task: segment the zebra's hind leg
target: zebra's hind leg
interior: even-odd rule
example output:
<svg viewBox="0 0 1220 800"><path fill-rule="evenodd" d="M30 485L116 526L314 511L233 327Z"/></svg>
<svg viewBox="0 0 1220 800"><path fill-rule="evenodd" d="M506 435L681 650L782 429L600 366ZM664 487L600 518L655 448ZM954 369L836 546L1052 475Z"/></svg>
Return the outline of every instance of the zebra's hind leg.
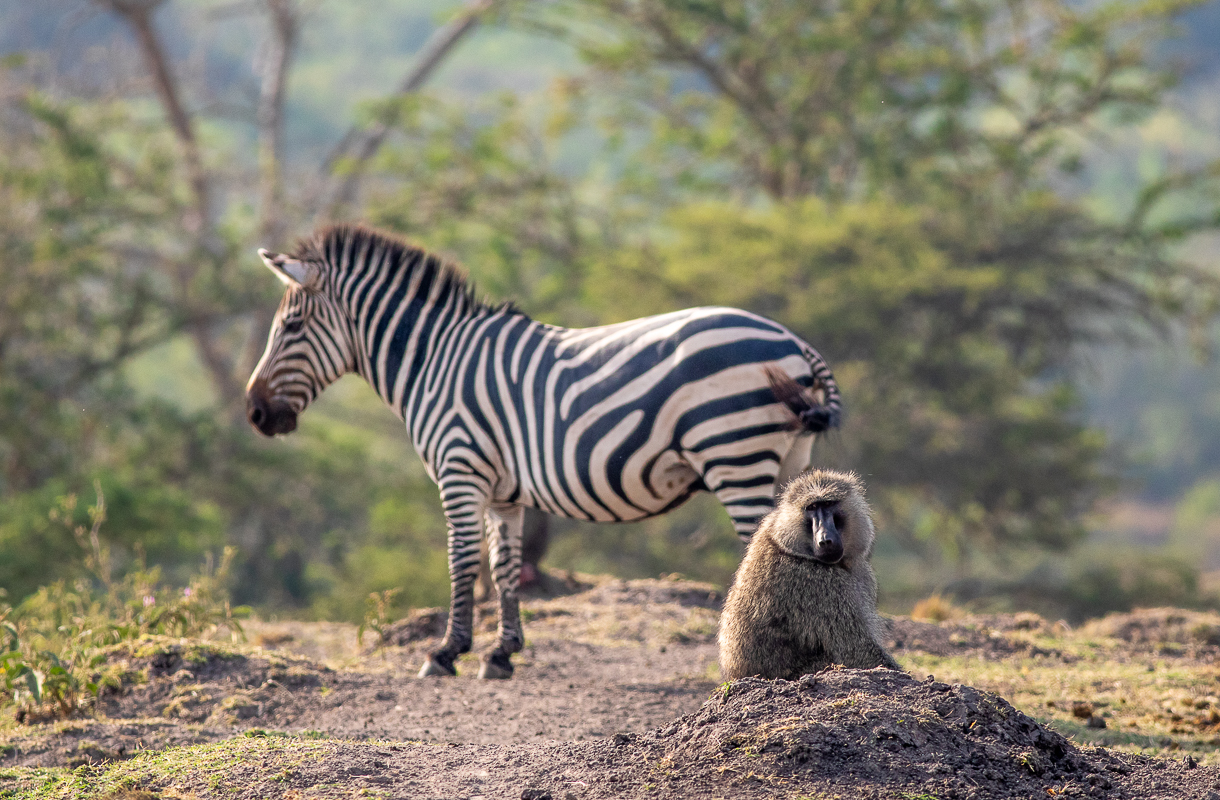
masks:
<svg viewBox="0 0 1220 800"><path fill-rule="evenodd" d="M723 505L731 518L736 532L743 543L748 543L763 517L775 508L774 495L779 464L775 461L763 461L756 464L732 468L718 467L703 474L705 484Z"/></svg>
<svg viewBox="0 0 1220 800"><path fill-rule="evenodd" d="M432 652L419 673L419 677L456 675L455 662L458 656L470 650L473 636L474 584L477 578L480 560L481 524L486 502L486 494L476 490L466 475L467 480L449 482L442 480L442 502L449 526L448 555L451 584L451 598L450 613L445 637L438 649Z"/></svg>
<svg viewBox="0 0 1220 800"><path fill-rule="evenodd" d="M506 679L512 676L514 668L511 662L511 655L522 650L523 634L519 611L518 590L521 566L521 542L525 508L518 505L496 504L488 508L486 516L490 563L499 599L499 617L498 640L496 648L483 656L478 677L486 679Z"/></svg>
<svg viewBox="0 0 1220 800"><path fill-rule="evenodd" d="M783 491L787 484L810 467L812 460L812 448L815 437L811 434L802 433L793 438L792 444L781 461L780 468L774 487L774 491L777 495Z"/></svg>

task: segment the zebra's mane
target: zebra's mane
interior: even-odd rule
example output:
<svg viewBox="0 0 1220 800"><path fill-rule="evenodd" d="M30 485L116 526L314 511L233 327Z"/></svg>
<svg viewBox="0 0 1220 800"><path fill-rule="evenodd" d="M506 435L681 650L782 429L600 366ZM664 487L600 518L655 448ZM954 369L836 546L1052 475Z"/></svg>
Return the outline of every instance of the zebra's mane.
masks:
<svg viewBox="0 0 1220 800"><path fill-rule="evenodd" d="M439 301L443 302L456 296L461 299L461 305L471 312L496 312L521 313L511 301L493 303L478 299L475 285L460 266L422 248L396 235L359 225L335 224L318 229L312 236L299 240L291 256L298 260L324 263L336 271L344 269L343 253L371 252L384 249L389 270L423 270L422 279L440 288L433 290Z"/></svg>

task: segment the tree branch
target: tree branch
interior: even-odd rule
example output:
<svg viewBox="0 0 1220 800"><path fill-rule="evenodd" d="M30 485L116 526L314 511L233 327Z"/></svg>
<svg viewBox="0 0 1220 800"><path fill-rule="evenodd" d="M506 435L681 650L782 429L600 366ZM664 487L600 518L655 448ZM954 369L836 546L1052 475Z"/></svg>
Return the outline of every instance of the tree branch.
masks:
<svg viewBox="0 0 1220 800"><path fill-rule="evenodd" d="M282 204L282 171L280 167L283 133L283 113L288 71L295 49L299 27L299 18L294 0L263 0L270 19L269 41L261 72L261 85L257 116L259 139L259 177L260 215L259 236L262 246L278 247L286 234ZM257 332L269 328L275 311L269 305L255 312L252 328L254 332L248 339L237 367L243 374L252 371L261 355L263 344Z"/></svg>
<svg viewBox="0 0 1220 800"><path fill-rule="evenodd" d="M778 168L770 168L760 160L758 167L768 191L777 198L789 197L795 193L800 180L800 166L794 159L796 142L761 74L748 76L705 53L699 46L688 41L658 12L650 8L637 12L628 11L625 5L619 13L639 14L640 20L652 30L666 49L657 53L658 58L688 65L704 75L722 95L736 105L748 121L752 123L769 145L785 154Z"/></svg>
<svg viewBox="0 0 1220 800"><path fill-rule="evenodd" d="M363 131L356 127L351 128L323 163L323 183L315 216L332 220L354 200L366 165L382 145L396 119L396 112L392 112ZM401 99L416 92L464 37L476 28L485 13L494 6L497 0L470 0L463 14L433 33L422 48L416 64L404 78L395 96ZM330 179L337 164L348 157L352 159L351 166L336 184Z"/></svg>
<svg viewBox="0 0 1220 800"><path fill-rule="evenodd" d="M183 104L179 95L178 86L152 22L152 14L165 0L95 0L125 19L135 34L140 51L153 78L156 91L182 150L194 199L194 207L184 222L188 231L196 236L201 246L212 255L219 255L223 249L215 233L211 210L211 195L210 182L194 132L193 121Z"/></svg>
<svg viewBox="0 0 1220 800"><path fill-rule="evenodd" d="M283 215L280 207L282 184L280 165L280 152L282 148L282 121L288 69L294 52L299 23L293 0L265 0L265 5L270 17L271 27L267 54L262 65L262 81L257 114L259 138L260 200L260 239L263 244L273 246L278 244L282 235Z"/></svg>
<svg viewBox="0 0 1220 800"><path fill-rule="evenodd" d="M152 77L160 101L181 148L194 202L183 222L186 230L195 240L195 251L187 257L173 260L171 265L176 274L179 307L185 312L183 329L191 338L210 376L223 405L237 419L242 403L242 388L234 378L235 359L227 354L212 325L198 320L196 286L199 269L197 257L201 252L211 256L214 264L219 267L225 251L224 245L216 230L211 205L211 183L194 130L193 120L182 102L178 84L172 72L163 46L152 23L152 14L165 0L95 0L123 18L131 27Z"/></svg>

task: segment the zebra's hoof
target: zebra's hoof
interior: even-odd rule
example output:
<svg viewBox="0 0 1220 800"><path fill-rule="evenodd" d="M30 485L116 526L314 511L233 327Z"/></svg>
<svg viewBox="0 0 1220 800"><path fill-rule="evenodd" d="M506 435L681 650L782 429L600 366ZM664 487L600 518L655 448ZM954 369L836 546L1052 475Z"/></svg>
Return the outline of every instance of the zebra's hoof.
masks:
<svg viewBox="0 0 1220 800"><path fill-rule="evenodd" d="M437 676L452 677L456 676L456 670L452 668L447 668L430 657L421 668L418 674L419 679L431 676Z"/></svg>
<svg viewBox="0 0 1220 800"><path fill-rule="evenodd" d="M507 655L492 654L483 658L477 678L484 679L511 679L514 669Z"/></svg>

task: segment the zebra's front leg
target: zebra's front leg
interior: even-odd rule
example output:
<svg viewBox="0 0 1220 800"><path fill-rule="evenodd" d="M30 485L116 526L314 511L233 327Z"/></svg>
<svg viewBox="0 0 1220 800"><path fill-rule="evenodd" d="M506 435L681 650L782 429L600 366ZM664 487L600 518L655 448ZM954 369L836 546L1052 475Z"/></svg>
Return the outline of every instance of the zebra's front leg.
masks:
<svg viewBox="0 0 1220 800"><path fill-rule="evenodd" d="M496 504L487 508L486 517L490 563L499 599L499 622L497 646L483 656L478 677L488 679L506 679L512 676L514 669L510 656L523 648L523 634L520 620L518 592L521 566L521 544L524 514L524 508L518 505Z"/></svg>
<svg viewBox="0 0 1220 800"><path fill-rule="evenodd" d="M451 493L442 488L442 499L449 525L448 556L451 581L451 606L446 633L440 647L431 653L419 673L420 678L434 675L456 676L454 663L457 657L471 649L473 633L474 585L478 575L480 559L481 523L486 501L481 497L472 497L467 485Z"/></svg>

